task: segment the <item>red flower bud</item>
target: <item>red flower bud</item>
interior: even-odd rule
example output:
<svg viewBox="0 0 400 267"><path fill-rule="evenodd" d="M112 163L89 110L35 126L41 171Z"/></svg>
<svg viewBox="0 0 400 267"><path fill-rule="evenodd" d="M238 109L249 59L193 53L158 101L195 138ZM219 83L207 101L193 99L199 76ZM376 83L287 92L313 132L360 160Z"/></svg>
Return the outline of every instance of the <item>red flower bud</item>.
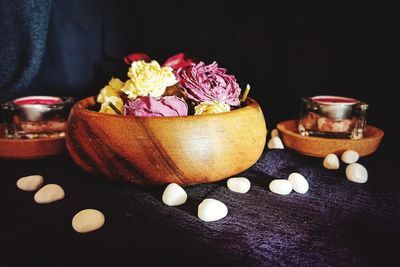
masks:
<svg viewBox="0 0 400 267"><path fill-rule="evenodd" d="M143 53L133 53L125 57L124 58L124 62L129 65L133 62L136 61L143 60L150 63L151 59L147 54Z"/></svg>
<svg viewBox="0 0 400 267"><path fill-rule="evenodd" d="M179 68L188 66L195 62L194 59L193 59L189 57L185 54L183 53L179 53L167 59L162 66L164 66L162 67L168 66L175 70L179 69Z"/></svg>

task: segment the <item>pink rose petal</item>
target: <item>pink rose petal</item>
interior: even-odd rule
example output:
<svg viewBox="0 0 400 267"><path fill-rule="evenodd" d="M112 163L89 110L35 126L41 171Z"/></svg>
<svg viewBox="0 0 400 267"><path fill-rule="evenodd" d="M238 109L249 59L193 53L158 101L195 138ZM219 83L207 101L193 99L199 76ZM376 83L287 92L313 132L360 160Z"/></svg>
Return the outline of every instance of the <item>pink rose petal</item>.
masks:
<svg viewBox="0 0 400 267"><path fill-rule="evenodd" d="M208 101L217 100L221 102L226 103L232 106L236 106L240 105L239 94L240 96L240 89L234 76L226 74L226 69L218 67L216 61L209 65L205 65L203 61L197 64L192 63L191 65L178 69L175 74L179 82L179 86L187 93L188 97L197 103Z"/></svg>
<svg viewBox="0 0 400 267"><path fill-rule="evenodd" d="M149 96L142 96L137 98L134 100L128 100L124 107L124 114L127 115L143 116L148 117L157 117L182 116L186 116L188 113L188 107L186 102L181 98L174 96L165 96L159 99Z"/></svg>

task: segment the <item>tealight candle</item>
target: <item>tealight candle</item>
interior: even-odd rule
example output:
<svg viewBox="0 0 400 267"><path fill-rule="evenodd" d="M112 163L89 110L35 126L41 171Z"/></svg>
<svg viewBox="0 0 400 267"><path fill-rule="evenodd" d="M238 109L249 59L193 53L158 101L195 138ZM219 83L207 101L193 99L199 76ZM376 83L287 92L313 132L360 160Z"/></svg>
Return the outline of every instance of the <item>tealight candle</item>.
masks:
<svg viewBox="0 0 400 267"><path fill-rule="evenodd" d="M0 105L5 130L4 134L6 138L29 139L45 137L55 137L65 135L65 131L67 126L68 115L73 102L73 98L69 97L39 96L29 96L27 97L18 98Z"/></svg>
<svg viewBox="0 0 400 267"><path fill-rule="evenodd" d="M304 136L317 136L337 138L344 138L359 139L363 138L364 130L366 123L365 116L368 105L356 99L338 96L316 96L312 97L303 97L302 102L300 118L298 128L300 134Z"/></svg>

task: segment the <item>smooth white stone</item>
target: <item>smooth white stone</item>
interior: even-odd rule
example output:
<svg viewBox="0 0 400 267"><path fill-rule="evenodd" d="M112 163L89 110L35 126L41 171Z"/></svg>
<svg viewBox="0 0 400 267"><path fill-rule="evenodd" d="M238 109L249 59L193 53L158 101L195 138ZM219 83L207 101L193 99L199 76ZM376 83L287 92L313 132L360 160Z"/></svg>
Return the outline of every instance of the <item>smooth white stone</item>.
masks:
<svg viewBox="0 0 400 267"><path fill-rule="evenodd" d="M100 211L93 209L84 209L86 210L82 210L75 215L72 220L72 226L75 231L79 233L85 233L89 232L94 231L100 228L104 225L105 219L104 215Z"/></svg>
<svg viewBox="0 0 400 267"><path fill-rule="evenodd" d="M62 187L56 184L47 184L38 191L35 193L34 198L35 202L42 204L50 203L63 199L65 195L65 193Z"/></svg>
<svg viewBox="0 0 400 267"><path fill-rule="evenodd" d="M183 188L177 184L175 183L171 183L166 187L162 196L162 200L166 205L171 206L175 206L180 205L185 203L187 199L187 194Z"/></svg>
<svg viewBox="0 0 400 267"><path fill-rule="evenodd" d="M342 155L341 157L342 161L348 164L351 164L357 162L359 158L359 153L353 150L346 150Z"/></svg>
<svg viewBox="0 0 400 267"><path fill-rule="evenodd" d="M329 154L324 158L323 165L326 169L327 169L336 170L334 169L339 169L339 161L338 157L334 154Z"/></svg>
<svg viewBox="0 0 400 267"><path fill-rule="evenodd" d="M220 201L215 199L210 198L206 199L205 199L199 204L198 209L198 217L202 220L208 222L219 220L223 218L227 215L228 211L228 209L226 205Z"/></svg>
<svg viewBox="0 0 400 267"><path fill-rule="evenodd" d="M289 175L288 180L292 185L294 192L295 190L298 194L299 193L303 194L307 192L309 188L309 185L307 181L304 176L298 173L293 173Z"/></svg>
<svg viewBox="0 0 400 267"><path fill-rule="evenodd" d="M271 138L274 137L279 137L279 131L277 129L273 129L271 132Z"/></svg>
<svg viewBox="0 0 400 267"><path fill-rule="evenodd" d="M247 178L243 177L235 177L227 180L227 187L232 191L239 193L245 193L249 191L251 184L249 180Z"/></svg>
<svg viewBox="0 0 400 267"><path fill-rule="evenodd" d="M368 173L366 168L362 165L358 163L352 163L346 167L346 175L347 179L353 182L360 183L365 183L368 179Z"/></svg>
<svg viewBox="0 0 400 267"><path fill-rule="evenodd" d="M284 146L281 140L278 136L274 136L276 137L272 137L269 141L268 144L268 148L271 149L284 149Z"/></svg>
<svg viewBox="0 0 400 267"><path fill-rule="evenodd" d="M271 182L269 185L269 189L274 193L280 194L281 195L285 195L289 194L292 190L293 188L291 182L287 180L281 179L276 179L272 181Z"/></svg>
<svg viewBox="0 0 400 267"><path fill-rule="evenodd" d="M39 189L43 184L44 180L42 176L40 175L32 175L30 176L23 177L19 179L18 179L16 184L18 188L24 191L35 191Z"/></svg>

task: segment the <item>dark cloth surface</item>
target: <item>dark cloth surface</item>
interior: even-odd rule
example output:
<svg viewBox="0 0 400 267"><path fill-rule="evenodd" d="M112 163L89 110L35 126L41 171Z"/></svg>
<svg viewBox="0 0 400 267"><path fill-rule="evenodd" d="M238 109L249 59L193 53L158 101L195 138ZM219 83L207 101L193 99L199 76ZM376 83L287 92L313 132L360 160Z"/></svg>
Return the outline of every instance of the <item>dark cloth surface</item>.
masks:
<svg viewBox="0 0 400 267"><path fill-rule="evenodd" d="M0 186L4 198L0 211L2 215L0 243L4 245L0 261L9 265L23 263L51 265L56 259L62 265L98 263L119 266L128 264L134 266L173 264L180 266L203 266L207 265L232 266L381 266L396 259L397 248L396 244L400 235L400 189L395 161L381 150L370 156L359 159L369 171L369 181L365 184L350 183L344 176L345 165L341 164L340 170L330 171L322 168L322 159L303 156L289 150L266 151L255 165L241 175L249 178L253 186L247 194L234 193L226 187L226 181L185 187L188 197L187 203L176 207L170 207L163 204L161 198L164 186L146 187L110 182L94 177L78 168L67 154L40 160L0 160L1 177ZM20 191L15 185L17 178L33 174L43 174L46 183L58 183L64 188L66 195L63 200L50 204L36 204L33 200L34 193ZM100 230L86 234L78 234L71 228L71 220L75 213L86 208L97 208L105 214L106 223ZM307 178L311 189L305 194L292 193L286 196L274 194L268 188L269 181L276 178L286 178L292 172L299 172ZM225 218L215 222L204 222L197 218L197 206L204 198L215 198L225 203L229 210ZM13 256L17 251L21 256Z"/></svg>

